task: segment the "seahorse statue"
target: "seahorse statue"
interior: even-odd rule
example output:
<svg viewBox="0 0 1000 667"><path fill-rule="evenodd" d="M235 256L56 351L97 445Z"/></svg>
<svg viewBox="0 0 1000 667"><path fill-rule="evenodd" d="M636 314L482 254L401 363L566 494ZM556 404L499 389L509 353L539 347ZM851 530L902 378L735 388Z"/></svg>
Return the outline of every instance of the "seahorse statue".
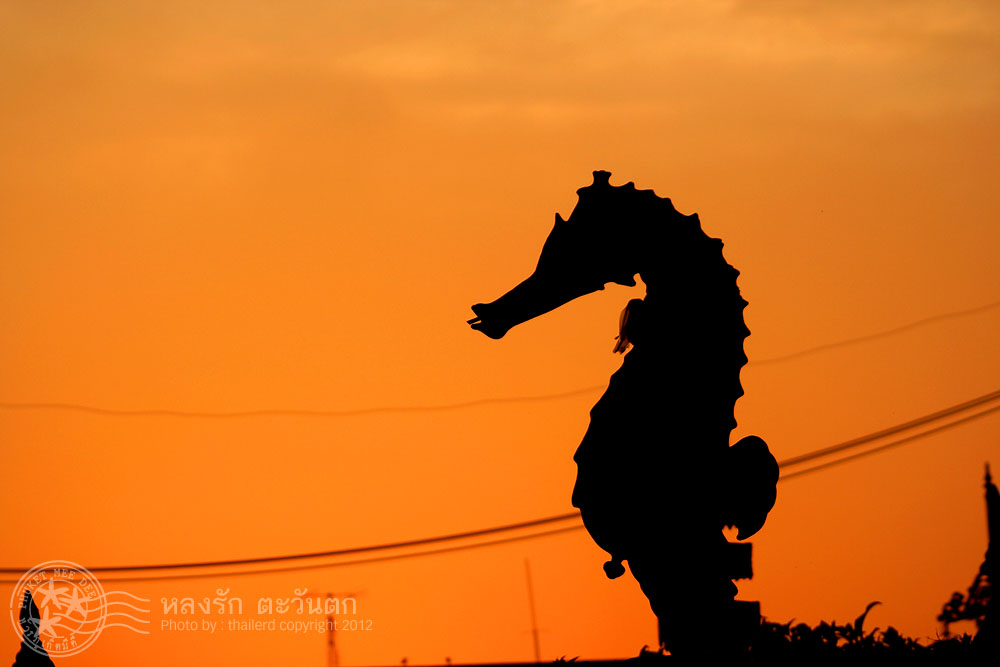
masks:
<svg viewBox="0 0 1000 667"><path fill-rule="evenodd" d="M550 311L578 297L603 289L608 282L635 287L637 274L646 286L645 298L630 300L622 314L614 351L628 354L591 412L590 425L574 456L578 471L572 501L594 541L612 557L603 567L609 579L621 575L626 560L660 622L661 639L673 653L684 652L718 638L737 590L727 570L724 526L738 527L738 539L745 539L760 530L775 501L777 465L763 440L753 435L729 446L736 400L744 394L739 375L747 361L742 344L749 333L742 314L746 304L735 281L739 273L723 259L722 242L703 233L697 214L683 215L651 190L638 190L633 183L612 187L609 172L595 170L593 184L578 190L579 201L567 221L557 213L533 274L495 301L473 305L472 328L495 340L503 337L512 327Z"/></svg>

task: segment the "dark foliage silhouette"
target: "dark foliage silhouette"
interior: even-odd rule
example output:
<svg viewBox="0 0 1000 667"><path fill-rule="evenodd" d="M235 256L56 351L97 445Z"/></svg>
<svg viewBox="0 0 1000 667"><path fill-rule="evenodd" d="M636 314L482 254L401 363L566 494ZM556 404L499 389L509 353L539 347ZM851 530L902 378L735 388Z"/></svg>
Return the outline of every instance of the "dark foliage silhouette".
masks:
<svg viewBox="0 0 1000 667"><path fill-rule="evenodd" d="M608 578L622 575L626 560L660 622L662 639L673 654L724 648L745 613L734 600L735 592L732 552L722 530L725 525L736 526L741 541L759 531L774 503L778 468L764 441L752 435L729 447L736 400L744 393L738 375L747 362L742 343L749 333L743 318L744 301L735 281L739 273L724 260L721 241L703 233L697 215L684 215L650 190L637 190L633 183L611 187L609 172L595 171L593 185L578 190L579 202L567 221L557 215L533 274L495 301L473 305L470 326L493 339L502 338L511 328L612 283L635 287L637 273L646 285L646 297L629 301L622 314L614 352L628 353L591 413L591 423L574 457L579 469L572 499L594 541L612 557L604 566Z"/></svg>
<svg viewBox="0 0 1000 667"><path fill-rule="evenodd" d="M872 602L853 623L822 622L814 628L804 623L762 623L750 646L748 664L772 666L797 665L842 665L854 667L862 665L972 665L983 664L984 655L974 647L969 636L939 640L927 645L905 636L891 626L883 631L876 627L867 631L864 627L868 614L879 602Z"/></svg>

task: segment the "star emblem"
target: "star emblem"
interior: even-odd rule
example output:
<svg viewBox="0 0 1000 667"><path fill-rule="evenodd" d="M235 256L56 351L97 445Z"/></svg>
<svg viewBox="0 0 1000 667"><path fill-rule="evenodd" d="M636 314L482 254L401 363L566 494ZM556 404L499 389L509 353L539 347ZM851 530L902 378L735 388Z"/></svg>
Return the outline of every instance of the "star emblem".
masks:
<svg viewBox="0 0 1000 667"><path fill-rule="evenodd" d="M86 598L80 596L79 589L73 586L71 595L67 596L60 600L61 603L66 605L65 614L68 616L77 610L85 619L87 613L82 604L86 602Z"/></svg>
<svg viewBox="0 0 1000 667"><path fill-rule="evenodd" d="M60 602L57 596L65 594L68 591L68 587L55 587L54 582L50 580L47 585L36 589L35 593L43 598L40 602L40 606L47 606L50 600L53 600L58 608Z"/></svg>
<svg viewBox="0 0 1000 667"><path fill-rule="evenodd" d="M37 620L38 624L38 636L42 636L42 633L47 633L53 637L58 637L58 635L54 628L58 621L61 620L62 616L51 616L50 618L48 607L41 614L41 618ZM36 619L31 619L35 621Z"/></svg>

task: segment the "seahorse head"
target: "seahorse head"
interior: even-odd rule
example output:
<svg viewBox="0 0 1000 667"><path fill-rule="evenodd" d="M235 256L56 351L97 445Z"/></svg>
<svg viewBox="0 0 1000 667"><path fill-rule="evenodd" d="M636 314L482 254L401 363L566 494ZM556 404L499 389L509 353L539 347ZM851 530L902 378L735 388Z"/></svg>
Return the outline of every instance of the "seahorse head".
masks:
<svg viewBox="0 0 1000 667"><path fill-rule="evenodd" d="M500 339L514 326L552 310L578 297L603 289L607 283L636 286L635 276L651 263L647 259L652 247L661 245L651 242L651 234L672 218L686 222L694 218L693 226L700 232L696 216L684 216L674 209L669 199L661 199L650 190L637 190L632 182L616 187L610 185L610 172L595 170L593 184L578 190L579 201L566 221L557 212L554 226L544 243L536 268L530 276L494 302L473 304L472 309L476 316L468 324L491 338Z"/></svg>

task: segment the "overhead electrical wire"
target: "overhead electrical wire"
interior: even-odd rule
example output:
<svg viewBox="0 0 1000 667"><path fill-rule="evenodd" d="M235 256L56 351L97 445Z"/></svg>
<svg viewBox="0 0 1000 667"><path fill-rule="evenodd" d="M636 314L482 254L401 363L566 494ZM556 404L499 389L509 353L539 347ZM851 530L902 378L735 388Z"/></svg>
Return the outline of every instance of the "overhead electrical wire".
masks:
<svg viewBox="0 0 1000 667"><path fill-rule="evenodd" d="M170 574L156 576L100 577L101 583L120 582L141 582L204 579L213 579L327 569L407 559L426 556L457 552L518 542L582 530L583 523L540 531L527 534L482 541L474 543L395 554L388 554L328 563L315 563L300 565L289 565L257 569L202 572L187 574ZM0 584L17 583L12 579L0 579ZM579 517L579 513L573 513L570 518ZM96 568L88 568L92 573Z"/></svg>
<svg viewBox="0 0 1000 667"><path fill-rule="evenodd" d="M845 450L904 431L939 420L945 417L1000 399L1000 389L969 400L891 427L837 444L785 459L778 464L783 467L792 466Z"/></svg>
<svg viewBox="0 0 1000 667"><path fill-rule="evenodd" d="M156 417L221 420L266 417L335 418L355 417L376 414L438 412L466 409L485 405L527 403L557 400L592 393L606 388L606 383L560 392L535 395L484 398L444 404L381 406L363 408L334 410L326 409L290 409L272 408L226 411L163 409L122 409L67 402L0 402L0 409L13 410L49 410L68 411L112 417ZM948 312L927 317L883 331L824 344L780 356L760 359L749 362L749 366L779 363L827 350L891 336L939 321L963 317L1000 307L1000 300L972 308Z"/></svg>
<svg viewBox="0 0 1000 667"><path fill-rule="evenodd" d="M311 553L229 560L126 566L109 566L89 568L91 572L118 573L233 567L318 559L383 551L455 541L522 530L580 518L577 511L534 520L427 538ZM107 580L129 582L239 576L330 568L403 559L428 555L453 552L533 539L569 532L583 528L582 523L571 526L556 528L509 537L444 547L339 561L220 572L219 571L157 576L115 577ZM857 447L899 432L930 423L969 409L1000 399L1000 389L984 395L894 426L832 446L823 448L779 462L779 467L784 468ZM853 454L797 471L782 474L779 481L805 475L919 440L995 413L1000 412L1000 404L906 437ZM12 575L24 572L29 568L0 568L0 574ZM0 579L0 583L15 583L15 580Z"/></svg>
<svg viewBox="0 0 1000 667"><path fill-rule="evenodd" d="M805 475L882 452L886 450L940 433L957 427L969 422L1000 412L1000 405L998 405L937 427L860 452L842 457L829 462L819 464L804 469L780 475L779 481Z"/></svg>
<svg viewBox="0 0 1000 667"><path fill-rule="evenodd" d="M578 517L579 513L573 512L540 519L439 536L350 548L300 554L240 559L133 566L107 566L88 568L91 572L120 572L154 570L188 569L193 568L248 565L296 560L324 558L426 545L514 531L540 526ZM0 574L8 574L24 571L17 568L0 568Z"/></svg>
<svg viewBox="0 0 1000 667"><path fill-rule="evenodd" d="M72 403L22 403L0 402L0 409L19 410L55 410L79 412L112 417L163 417L225 420L260 417L289 417L322 418L354 417L375 414L442 412L495 404L526 403L550 401L587 394L606 388L606 384L593 386L562 392L522 396L485 398L453 403L420 405L377 406L364 408L336 410L282 409L269 408L231 411L202 411L167 409L119 409Z"/></svg>
<svg viewBox="0 0 1000 667"><path fill-rule="evenodd" d="M873 333L819 345L788 354L753 361L750 365L758 365L779 363L820 352L892 336L916 328L940 321L968 316L989 310L1000 306L1000 300L972 308L942 313L917 320L892 328Z"/></svg>

